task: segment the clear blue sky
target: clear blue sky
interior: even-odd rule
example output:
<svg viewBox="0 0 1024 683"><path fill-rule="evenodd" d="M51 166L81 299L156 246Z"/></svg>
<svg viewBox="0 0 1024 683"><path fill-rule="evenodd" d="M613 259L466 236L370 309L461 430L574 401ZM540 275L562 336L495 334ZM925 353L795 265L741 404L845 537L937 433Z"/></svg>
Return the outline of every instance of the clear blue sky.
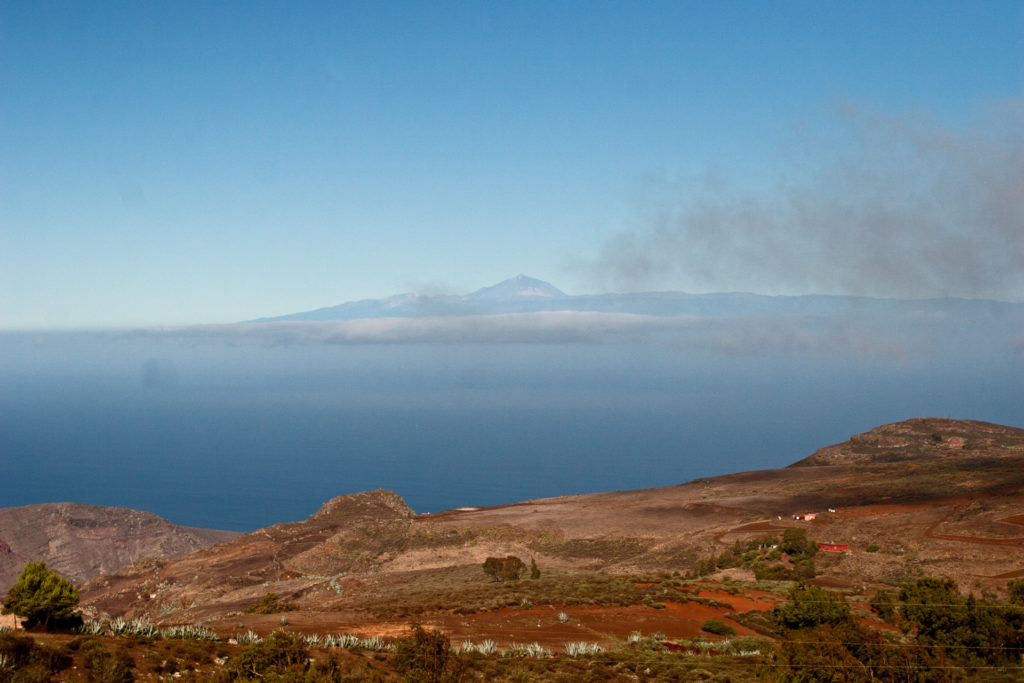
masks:
<svg viewBox="0 0 1024 683"><path fill-rule="evenodd" d="M938 269L911 282L860 269L829 280L827 266L792 279L793 262L771 256L791 225L811 215L831 226L847 201L873 205L892 184L886 177L847 196L834 190L881 158L892 176L916 178L957 155L983 150L955 167L985 181L997 169L1024 167L1016 142L1024 79L1024 2L1008 2L600 2L60 2L0 1L0 329L228 322L410 291L466 292L523 271L574 294L608 288L746 289L770 292L832 291L902 295L957 295L1020 299L1020 200L1005 190L944 215L970 215L978 226L922 223L955 258L927 257ZM829 238L811 239L810 262L879 238L860 217ZM885 140L919 141L920 130L928 138L909 155L890 158ZM954 173L919 181L923 198L961 180ZM791 234L803 245L819 228L809 220ZM908 233L893 249L910 249L926 233ZM911 206L889 225L915 223Z"/></svg>

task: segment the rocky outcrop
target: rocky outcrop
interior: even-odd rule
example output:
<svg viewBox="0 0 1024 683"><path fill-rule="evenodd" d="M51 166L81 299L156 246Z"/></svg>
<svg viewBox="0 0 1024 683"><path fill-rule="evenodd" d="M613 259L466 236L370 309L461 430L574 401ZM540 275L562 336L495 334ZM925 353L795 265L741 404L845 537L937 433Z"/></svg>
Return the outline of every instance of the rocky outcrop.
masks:
<svg viewBox="0 0 1024 683"><path fill-rule="evenodd" d="M963 457L968 456L986 457L1019 456L1024 447L1024 430L1016 428L977 421L940 418L916 418L905 421L882 425L867 432L853 436L848 441L820 449L789 467L828 465L860 465L876 463L890 463L921 459L934 460L949 456Z"/></svg>
<svg viewBox="0 0 1024 683"><path fill-rule="evenodd" d="M310 517L310 521L345 523L374 520L378 521L410 519L415 517L415 513L397 493L384 489L339 496L330 500Z"/></svg>

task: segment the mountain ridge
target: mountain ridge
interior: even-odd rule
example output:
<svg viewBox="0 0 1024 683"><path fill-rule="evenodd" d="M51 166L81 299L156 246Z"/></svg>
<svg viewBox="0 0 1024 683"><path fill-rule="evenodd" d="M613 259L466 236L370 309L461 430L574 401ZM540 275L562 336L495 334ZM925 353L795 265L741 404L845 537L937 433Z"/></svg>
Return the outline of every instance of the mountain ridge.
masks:
<svg viewBox="0 0 1024 683"><path fill-rule="evenodd" d="M940 298L918 299L884 299L860 296L817 294L795 295L767 295L739 292L694 294L674 291L569 295L548 282L522 274L464 295L420 295L412 293L397 294L380 299L363 299L301 312L253 319L244 322L259 323L286 321L340 321L390 317L408 318L438 316L456 316L565 311L642 314L656 316L750 317L768 315L826 316L839 314L870 315L926 313L986 315L1008 313L1024 313L1024 303L979 299Z"/></svg>

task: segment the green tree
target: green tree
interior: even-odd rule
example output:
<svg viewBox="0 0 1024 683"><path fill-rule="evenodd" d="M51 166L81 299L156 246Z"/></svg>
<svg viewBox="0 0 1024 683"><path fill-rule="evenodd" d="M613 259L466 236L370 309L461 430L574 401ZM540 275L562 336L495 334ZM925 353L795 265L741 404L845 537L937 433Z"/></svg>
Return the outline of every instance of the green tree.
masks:
<svg viewBox="0 0 1024 683"><path fill-rule="evenodd" d="M540 579L541 573L534 559L531 557L530 570L530 579L535 580Z"/></svg>
<svg viewBox="0 0 1024 683"><path fill-rule="evenodd" d="M850 620L850 609L842 595L812 585L798 584L789 591L789 603L773 608L773 615L780 629L789 630L807 628L823 624L839 624Z"/></svg>
<svg viewBox="0 0 1024 683"><path fill-rule="evenodd" d="M780 550L788 555L797 555L804 554L807 548L806 530L802 528L791 528L785 529L780 546Z"/></svg>
<svg viewBox="0 0 1024 683"><path fill-rule="evenodd" d="M23 618L23 624L27 629L40 626L45 630L74 627L82 622L81 615L75 609L79 602L78 592L70 582L47 568L44 561L27 563L16 583L9 589L1 610L3 614L14 614Z"/></svg>

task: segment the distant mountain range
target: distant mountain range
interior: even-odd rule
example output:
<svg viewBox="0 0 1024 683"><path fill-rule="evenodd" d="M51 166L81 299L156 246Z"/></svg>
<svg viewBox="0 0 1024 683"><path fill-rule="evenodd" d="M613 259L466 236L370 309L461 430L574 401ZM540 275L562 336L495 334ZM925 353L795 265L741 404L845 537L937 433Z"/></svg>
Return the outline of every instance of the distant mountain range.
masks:
<svg viewBox="0 0 1024 683"><path fill-rule="evenodd" d="M930 313L984 315L1024 315L1024 303L949 298L935 299L886 299L833 295L774 296L745 293L690 294L676 291L611 294L568 295L550 283L521 274L514 277L465 295L421 295L410 293L394 295L383 299L360 300L314 310L252 320L247 322L312 321L343 321L376 318L417 318L422 317L488 315L558 311L621 313L654 316L750 317L785 315L807 317L840 315L899 315Z"/></svg>

